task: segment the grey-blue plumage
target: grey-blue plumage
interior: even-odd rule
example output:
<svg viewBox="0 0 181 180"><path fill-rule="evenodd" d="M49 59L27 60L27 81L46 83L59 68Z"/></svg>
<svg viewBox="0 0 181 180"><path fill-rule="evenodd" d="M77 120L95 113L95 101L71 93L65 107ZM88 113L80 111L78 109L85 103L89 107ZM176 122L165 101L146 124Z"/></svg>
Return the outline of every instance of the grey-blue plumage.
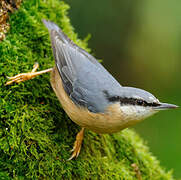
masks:
<svg viewBox="0 0 181 180"><path fill-rule="evenodd" d="M130 87L122 87L102 65L92 56L87 52L72 42L62 31L56 24L50 21L42 20L50 33L52 46L55 62L55 67L37 72L38 63L35 63L33 70L27 73L22 73L9 78L11 80L6 83L6 86L14 82L20 82L25 81L44 73L51 72L51 79L50 81L53 89L67 115L77 124L82 127L81 131L77 134L73 149L72 155L69 160L79 155L82 143L85 128L98 133L114 133L131 126L137 123L161 110L175 108L179 107L172 104L162 103L150 93L141 89Z"/></svg>
<svg viewBox="0 0 181 180"><path fill-rule="evenodd" d="M122 87L114 78L94 57L84 50L72 42L62 31L56 24L50 21L43 20L44 23L49 30L51 38L52 47L56 65L59 71L63 84L65 90L75 104L86 107L92 112L104 112L107 107L112 103L115 103L111 99L111 97L119 97L129 99L142 99L148 103L152 103L157 101L155 97L150 93L146 91L136 88L126 87ZM120 100L119 98L116 100Z"/></svg>

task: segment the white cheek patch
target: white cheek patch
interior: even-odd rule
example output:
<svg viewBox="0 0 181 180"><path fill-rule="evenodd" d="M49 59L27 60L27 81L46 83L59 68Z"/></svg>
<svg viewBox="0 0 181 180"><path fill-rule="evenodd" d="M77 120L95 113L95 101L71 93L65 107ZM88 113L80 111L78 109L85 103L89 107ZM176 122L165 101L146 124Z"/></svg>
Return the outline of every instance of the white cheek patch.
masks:
<svg viewBox="0 0 181 180"><path fill-rule="evenodd" d="M127 119L138 120L143 119L149 116L150 116L156 112L151 109L153 108L140 106L134 105L125 105L120 107L122 112L125 117L125 119Z"/></svg>

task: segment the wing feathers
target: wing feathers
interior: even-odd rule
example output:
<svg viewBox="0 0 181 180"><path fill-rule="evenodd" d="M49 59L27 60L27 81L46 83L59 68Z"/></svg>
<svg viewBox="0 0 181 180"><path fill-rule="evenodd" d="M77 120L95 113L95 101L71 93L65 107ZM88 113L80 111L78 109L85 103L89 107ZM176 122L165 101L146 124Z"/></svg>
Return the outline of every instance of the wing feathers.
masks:
<svg viewBox="0 0 181 180"><path fill-rule="evenodd" d="M102 93L106 90L111 94L117 95L121 86L119 84L96 59L84 50L79 47L72 42L62 31L57 25L49 21L43 20L45 26L49 29L50 33L53 51L54 56L56 65L59 71L63 84L65 90L75 104L85 107L92 112L104 112L108 105L109 105L104 93Z"/></svg>

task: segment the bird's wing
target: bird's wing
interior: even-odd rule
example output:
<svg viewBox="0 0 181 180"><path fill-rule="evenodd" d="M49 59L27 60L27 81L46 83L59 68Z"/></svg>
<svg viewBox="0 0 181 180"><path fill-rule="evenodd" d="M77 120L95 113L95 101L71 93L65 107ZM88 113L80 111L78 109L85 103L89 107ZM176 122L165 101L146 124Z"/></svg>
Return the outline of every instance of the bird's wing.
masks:
<svg viewBox="0 0 181 180"><path fill-rule="evenodd" d="M51 39L55 61L57 67L59 72L62 79L63 85L66 92L68 94L75 104L88 108L92 112L104 112L105 108L109 105L109 101L105 98L105 92L107 92L111 95L118 95L120 91L121 86L107 71L97 60L85 51L77 46L71 41L68 38L60 29L57 25L48 21L44 21L45 25L47 26L50 31Z"/></svg>

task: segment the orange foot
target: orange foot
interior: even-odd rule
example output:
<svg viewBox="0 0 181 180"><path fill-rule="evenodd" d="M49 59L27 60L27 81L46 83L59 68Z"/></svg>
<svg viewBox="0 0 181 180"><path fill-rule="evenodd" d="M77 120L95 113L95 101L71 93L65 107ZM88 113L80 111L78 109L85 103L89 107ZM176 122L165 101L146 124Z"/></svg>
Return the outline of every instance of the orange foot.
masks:
<svg viewBox="0 0 181 180"><path fill-rule="evenodd" d="M4 85L9 85L13 83L14 82L19 83L24 81L29 80L41 74L46 73L52 71L52 68L37 72L36 72L39 66L38 62L37 64L36 62L33 67L33 70L30 72L26 73L22 73L12 77L8 77L8 79L11 81L9 81Z"/></svg>
<svg viewBox="0 0 181 180"><path fill-rule="evenodd" d="M80 132L76 135L76 139L74 143L73 149L70 151L73 152L71 157L68 159L68 161L74 158L75 156L77 158L80 152L81 148L84 135L84 128L82 128Z"/></svg>

